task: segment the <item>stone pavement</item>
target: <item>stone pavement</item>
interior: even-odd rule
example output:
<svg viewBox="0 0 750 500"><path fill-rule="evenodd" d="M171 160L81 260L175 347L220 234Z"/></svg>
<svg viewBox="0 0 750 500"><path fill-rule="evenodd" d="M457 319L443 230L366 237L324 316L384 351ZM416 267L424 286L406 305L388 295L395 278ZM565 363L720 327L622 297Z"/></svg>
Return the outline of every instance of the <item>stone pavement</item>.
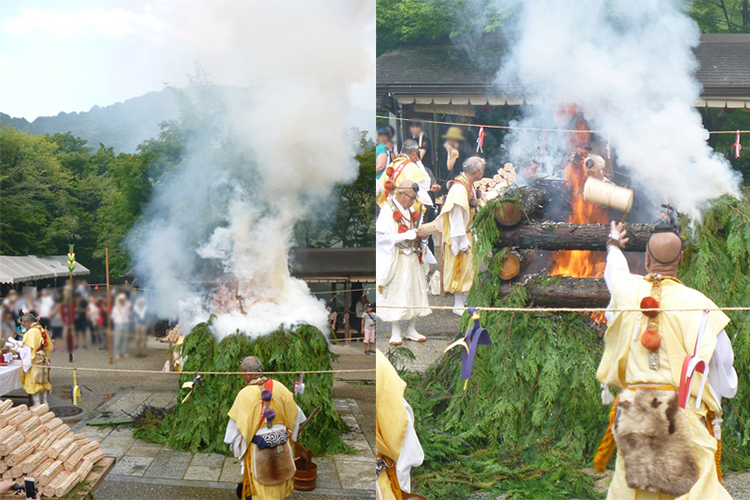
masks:
<svg viewBox="0 0 750 500"><path fill-rule="evenodd" d="M73 429L99 441L106 454L117 457L117 463L105 480L97 496L108 499L131 498L140 495L150 498L236 498L235 489L240 477L240 464L236 459L217 454L179 452L162 445L134 439L130 427L92 427L80 421ZM289 498L311 500L315 498L373 498L375 454L372 446L364 436L359 422L365 419L355 399L334 399L335 406L342 418L352 430L341 437L355 451L355 455L335 455L315 459L318 469L317 489L311 492L296 492ZM96 411L95 417L105 416L115 418L134 414L142 404L167 407L175 402L175 393L133 390L115 397Z"/></svg>
<svg viewBox="0 0 750 500"><path fill-rule="evenodd" d="M460 335L460 317L447 310L433 310L431 314L418 319L416 325L418 332L426 336L427 341L419 343L405 340L403 346L409 349L415 355L416 360L404 364L407 370L423 373L440 359L444 353L444 349ZM391 331L391 324L379 321L376 326L376 347L386 354L391 347L389 343ZM446 294L445 298L429 294L429 305L434 306L453 306L453 294Z"/></svg>

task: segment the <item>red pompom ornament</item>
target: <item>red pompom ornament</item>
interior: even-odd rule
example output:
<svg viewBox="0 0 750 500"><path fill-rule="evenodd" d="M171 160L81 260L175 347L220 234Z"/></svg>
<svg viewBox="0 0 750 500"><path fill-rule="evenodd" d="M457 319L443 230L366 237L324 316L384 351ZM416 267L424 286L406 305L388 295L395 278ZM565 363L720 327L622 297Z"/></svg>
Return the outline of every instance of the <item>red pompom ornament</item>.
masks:
<svg viewBox="0 0 750 500"><path fill-rule="evenodd" d="M385 181L384 186L385 190L390 191L393 189L393 184L390 180L386 180L388 181Z"/></svg>
<svg viewBox="0 0 750 500"><path fill-rule="evenodd" d="M408 227L405 225L400 225L398 228L398 233L400 234L404 233L408 231Z"/></svg>
<svg viewBox="0 0 750 500"><path fill-rule="evenodd" d="M420 214L418 212L414 211L415 212L411 212L411 217L412 221L416 222L419 218Z"/></svg>
<svg viewBox="0 0 750 500"><path fill-rule="evenodd" d="M393 167L388 167L385 172L388 177L392 177L394 171Z"/></svg>
<svg viewBox="0 0 750 500"><path fill-rule="evenodd" d="M393 219L398 222L399 220L400 222L403 218L403 216L402 212L398 211L397 211L393 213Z"/></svg>
<svg viewBox="0 0 750 500"><path fill-rule="evenodd" d="M640 304L640 309L657 309L661 306L658 301L652 297L648 296L643 298ZM644 315L650 318L654 318L658 315L660 311L656 310L649 311L642 311Z"/></svg>
<svg viewBox="0 0 750 500"><path fill-rule="evenodd" d="M658 350L660 346L661 342L661 335L657 332L653 330L646 330L641 337L641 344L647 349L652 352Z"/></svg>

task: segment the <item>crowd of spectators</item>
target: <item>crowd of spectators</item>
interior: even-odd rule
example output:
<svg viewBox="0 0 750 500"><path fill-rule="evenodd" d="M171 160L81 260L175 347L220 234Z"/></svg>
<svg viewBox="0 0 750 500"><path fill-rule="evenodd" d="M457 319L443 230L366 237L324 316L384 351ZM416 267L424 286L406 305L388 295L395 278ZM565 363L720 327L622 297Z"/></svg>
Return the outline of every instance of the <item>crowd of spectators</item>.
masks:
<svg viewBox="0 0 750 500"><path fill-rule="evenodd" d="M113 334L112 345L114 358L128 357L131 344L135 344L135 356L146 357L146 341L148 332L154 323L154 315L150 308L146 296L127 285L112 288L110 306L108 307L106 292L93 288L83 279L71 286L70 280L58 288L48 286L43 288L25 287L21 290L11 289L3 296L0 308L0 333L3 340L10 338L20 339L24 332L17 319L25 312L33 313L55 342L55 350L60 351L83 348L97 347L101 350L109 350L108 322L111 316Z"/></svg>

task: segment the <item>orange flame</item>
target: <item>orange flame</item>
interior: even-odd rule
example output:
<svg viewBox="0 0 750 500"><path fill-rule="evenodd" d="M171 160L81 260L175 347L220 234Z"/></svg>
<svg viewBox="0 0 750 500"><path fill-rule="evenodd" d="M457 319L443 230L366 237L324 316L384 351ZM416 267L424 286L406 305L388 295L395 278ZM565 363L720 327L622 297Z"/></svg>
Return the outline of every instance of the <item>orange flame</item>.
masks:
<svg viewBox="0 0 750 500"><path fill-rule="evenodd" d="M587 223L608 223L606 209L583 199L583 189L587 176L581 162L568 164L564 172L564 180L571 192L571 211L567 222L580 224ZM551 271L552 275L575 277L589 277L602 278L606 261L606 252L596 252L581 250L565 250L555 252L553 256L554 265ZM573 141L588 141L589 135L585 121L579 114L575 128L581 131L574 134ZM603 312L591 313L591 317L598 323L602 323L605 319ZM566 108L563 112L570 113L577 108Z"/></svg>

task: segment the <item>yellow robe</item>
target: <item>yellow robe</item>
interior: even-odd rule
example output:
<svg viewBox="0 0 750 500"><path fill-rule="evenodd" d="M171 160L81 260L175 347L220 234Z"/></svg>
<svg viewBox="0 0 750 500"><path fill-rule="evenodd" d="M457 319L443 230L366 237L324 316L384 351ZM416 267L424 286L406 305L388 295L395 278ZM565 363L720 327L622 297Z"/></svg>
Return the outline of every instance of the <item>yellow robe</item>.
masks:
<svg viewBox="0 0 750 500"><path fill-rule="evenodd" d="M395 469L395 462L400 456L408 424L408 417L403 398L406 384L399 376L395 369L380 350L376 350L376 453L394 461L394 471ZM388 474L385 470L379 474L378 483L384 500L395 500Z"/></svg>
<svg viewBox="0 0 750 500"><path fill-rule="evenodd" d="M394 175L402 163L406 162L406 164L396 179L392 179L391 177L384 173L380 180L384 184L389 180L397 187L405 180L409 180L414 183L419 183L428 178L428 176L416 163L412 162L404 155L399 155L389 167L394 168ZM384 189L377 201L379 207L382 207L388 197ZM421 204L416 201L415 210L421 211Z"/></svg>
<svg viewBox="0 0 750 500"><path fill-rule="evenodd" d="M659 331L663 339L659 350L659 370L649 369L648 350L640 344L640 335L646 327L646 316L638 311L618 313L604 336L605 349L597 373L597 380L611 386L623 388L636 384L671 385L678 388L684 357L693 352L703 312L661 312L659 316ZM718 442L709 433L704 419L709 408L718 418L723 414L707 383L699 409L694 407L702 374L697 374L694 378L685 414L687 418L701 476L689 493L678 499L727 499L731 498L718 481L714 458ZM701 293L672 280L662 280L661 308L716 308L715 304ZM610 308L639 308L641 299L651 294L652 283L638 276L630 275L614 287ZM673 496L629 488L626 481L623 458L618 450L614 477L609 489L608 500L668 500ZM730 320L722 311L711 311L698 355L708 363L715 349L717 337Z"/></svg>
<svg viewBox="0 0 750 500"><path fill-rule="evenodd" d="M262 404L261 395L263 389L262 385L248 385L239 392L231 409L228 414L236 424L238 429L247 443L247 451L243 457L245 476L249 478L250 490L253 499L262 500L282 500L290 496L294 488L294 482L292 478L279 485L273 486L262 485L252 478L252 450L251 441L259 427L261 419L261 408ZM289 430L294 429L299 410L291 392L281 382L273 381L273 396L269 405L276 413L273 424L284 424Z"/></svg>
<svg viewBox="0 0 750 500"><path fill-rule="evenodd" d="M31 348L31 352L32 366L28 372L22 371L22 380L24 391L31 395L50 390L52 385L48 382L41 384L34 382L33 372L37 369L33 364L33 360L42 345L43 339L41 325L35 324L23 336L23 343ZM53 342L48 334L47 345L41 352L48 358L53 349Z"/></svg>
<svg viewBox="0 0 750 500"><path fill-rule="evenodd" d="M472 248L454 255L451 249L452 242L449 212L456 207L462 207L469 215L468 223L465 229L467 238L473 243L473 236L470 230L474 215L469 205L469 195L465 187L460 182L455 182L449 191L441 214L443 225L443 270L444 290L449 293L469 293L473 282L474 276L472 261Z"/></svg>

